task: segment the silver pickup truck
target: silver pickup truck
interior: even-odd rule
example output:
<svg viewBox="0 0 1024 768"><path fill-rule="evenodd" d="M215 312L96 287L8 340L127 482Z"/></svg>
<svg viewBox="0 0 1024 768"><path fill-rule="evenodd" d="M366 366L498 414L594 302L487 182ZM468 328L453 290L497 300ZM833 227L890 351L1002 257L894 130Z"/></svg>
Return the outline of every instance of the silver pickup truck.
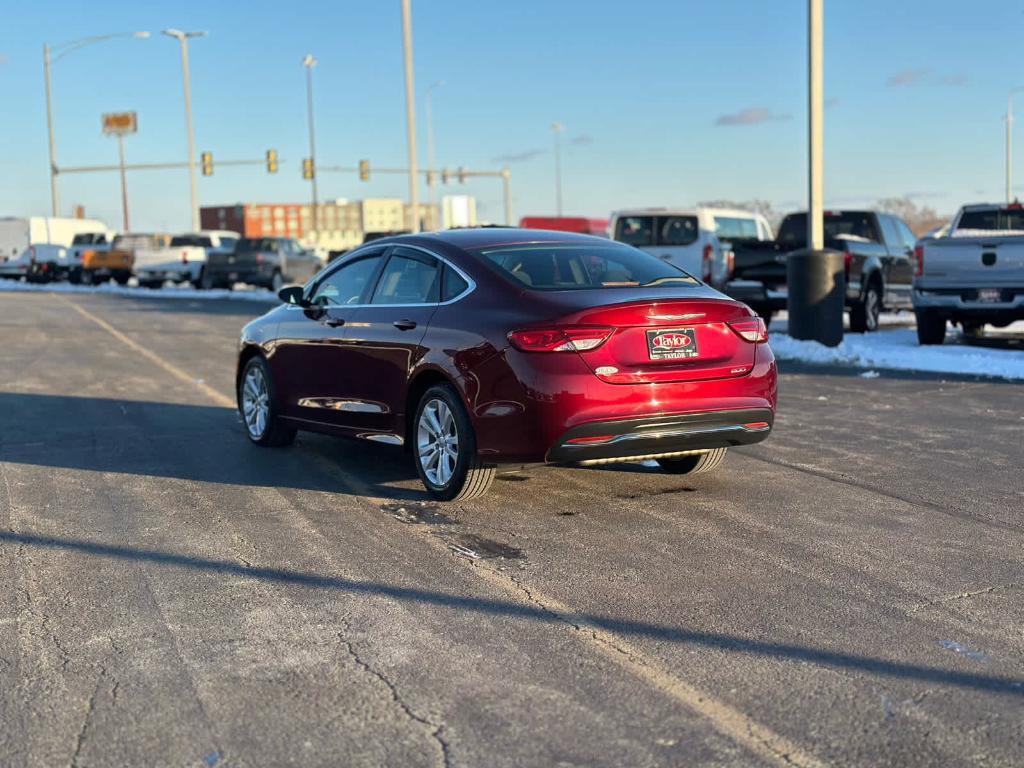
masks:
<svg viewBox="0 0 1024 768"><path fill-rule="evenodd" d="M966 334L976 334L986 323L1002 327L1024 318L1024 204L1013 203L1005 205L986 204L965 206L957 213L946 236L922 239L915 248L915 271L912 294L919 344L941 344L945 338L947 322L959 323Z"/></svg>

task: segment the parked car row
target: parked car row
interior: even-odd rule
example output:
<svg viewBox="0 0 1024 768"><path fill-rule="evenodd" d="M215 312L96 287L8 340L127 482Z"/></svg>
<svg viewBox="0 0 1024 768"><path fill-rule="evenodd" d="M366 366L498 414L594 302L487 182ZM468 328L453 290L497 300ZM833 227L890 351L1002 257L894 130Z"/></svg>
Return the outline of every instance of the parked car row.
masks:
<svg viewBox="0 0 1024 768"><path fill-rule="evenodd" d="M25 279L32 282L68 281L72 283L95 284L113 280L124 286L134 275L140 287L157 289L169 282L178 285L190 284L198 288L231 288L237 281L277 290L287 283L308 281L324 264L314 251L304 249L295 239L280 237L243 238L231 231L211 230L175 235L164 233L132 233L115 234L105 230L100 227L70 235L70 246L48 242L52 235L49 231L33 234L21 226L12 229L8 238L10 255L0 255L0 276ZM0 237L0 253L4 252L4 239ZM6 233L0 225L0 236Z"/></svg>

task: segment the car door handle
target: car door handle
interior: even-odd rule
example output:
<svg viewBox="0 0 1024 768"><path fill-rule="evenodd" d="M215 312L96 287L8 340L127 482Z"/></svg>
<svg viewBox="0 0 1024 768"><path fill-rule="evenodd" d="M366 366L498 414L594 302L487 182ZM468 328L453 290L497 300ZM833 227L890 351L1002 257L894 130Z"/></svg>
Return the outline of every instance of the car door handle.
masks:
<svg viewBox="0 0 1024 768"><path fill-rule="evenodd" d="M329 317L324 320L325 325L332 328L336 328L344 325L345 319Z"/></svg>
<svg viewBox="0 0 1024 768"><path fill-rule="evenodd" d="M415 321L409 320L399 320L393 322L393 326L398 329L403 331L412 329L416 328L417 324Z"/></svg>

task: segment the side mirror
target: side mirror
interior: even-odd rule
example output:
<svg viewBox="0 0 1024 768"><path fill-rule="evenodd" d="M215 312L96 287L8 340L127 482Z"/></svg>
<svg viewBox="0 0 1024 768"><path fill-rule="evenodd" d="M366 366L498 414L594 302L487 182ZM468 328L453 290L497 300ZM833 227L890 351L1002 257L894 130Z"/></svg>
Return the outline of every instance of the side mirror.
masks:
<svg viewBox="0 0 1024 768"><path fill-rule="evenodd" d="M282 287L278 292L278 296L281 301L286 304L304 307L308 305L304 297L304 287L296 285Z"/></svg>

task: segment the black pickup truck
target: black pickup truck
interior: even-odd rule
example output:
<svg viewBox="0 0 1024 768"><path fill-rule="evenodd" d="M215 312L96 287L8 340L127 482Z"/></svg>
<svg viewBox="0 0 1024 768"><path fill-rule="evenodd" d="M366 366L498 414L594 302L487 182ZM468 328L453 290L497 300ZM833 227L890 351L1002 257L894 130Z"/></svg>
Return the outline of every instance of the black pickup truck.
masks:
<svg viewBox="0 0 1024 768"><path fill-rule="evenodd" d="M916 239L907 225L896 216L873 211L827 211L824 215L825 247L845 253L846 277L846 305L850 314L850 331L863 332L877 330L881 309L911 309L911 286L913 275L913 250ZM733 243L734 263L732 277L725 290L727 294L745 302L766 319L787 305L786 277L788 253L806 247L807 213L788 214L782 221L775 241L738 241Z"/></svg>

